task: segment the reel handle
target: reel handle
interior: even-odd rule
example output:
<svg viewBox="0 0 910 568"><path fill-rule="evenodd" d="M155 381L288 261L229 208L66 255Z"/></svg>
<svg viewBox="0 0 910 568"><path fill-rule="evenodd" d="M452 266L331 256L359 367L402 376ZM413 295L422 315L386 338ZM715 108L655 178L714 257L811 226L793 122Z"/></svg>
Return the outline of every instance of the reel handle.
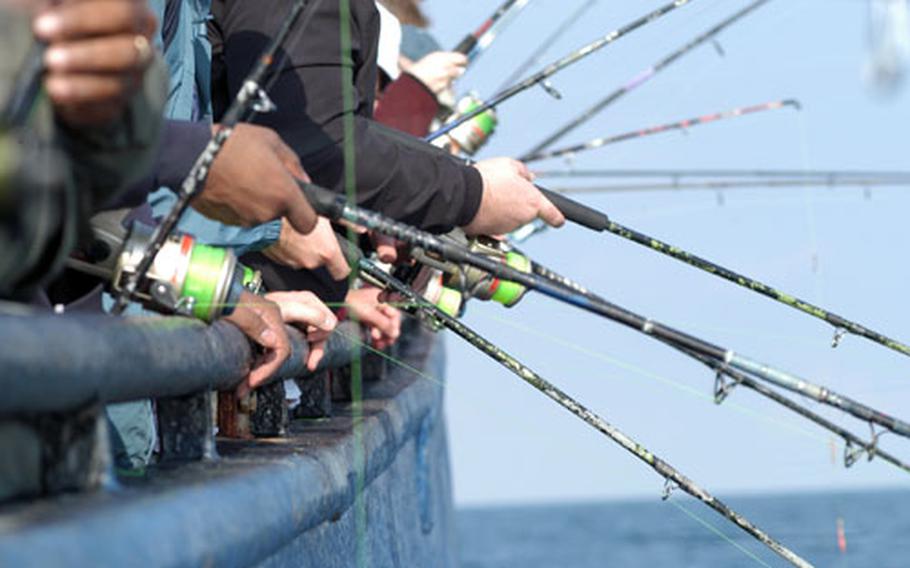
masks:
<svg viewBox="0 0 910 568"><path fill-rule="evenodd" d="M581 225L598 232L604 232L609 226L610 222L608 216L603 213L569 198L561 194L544 188L540 186L536 186L546 198L552 202L569 221Z"/></svg>

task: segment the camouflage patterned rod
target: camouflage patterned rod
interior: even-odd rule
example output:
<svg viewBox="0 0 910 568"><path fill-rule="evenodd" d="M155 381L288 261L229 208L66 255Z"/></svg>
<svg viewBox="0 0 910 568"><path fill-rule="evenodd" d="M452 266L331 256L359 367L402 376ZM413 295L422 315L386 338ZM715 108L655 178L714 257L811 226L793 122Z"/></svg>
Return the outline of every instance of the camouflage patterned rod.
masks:
<svg viewBox="0 0 910 568"><path fill-rule="evenodd" d="M367 260L361 259L359 266L361 270L387 286L391 290L400 294L408 301L435 319L441 324L496 361L530 385L625 449L650 467L668 482L674 484L712 509L766 546L785 560L798 567L812 567L810 563L780 543L666 462L529 368L458 320L451 317Z"/></svg>
<svg viewBox="0 0 910 568"><path fill-rule="evenodd" d="M541 274L542 267L537 265L532 273L524 272L493 258L475 253L463 246L349 203L344 197L313 184L298 182L317 213L334 221L342 220L391 237L450 262L472 266L500 279L517 283L550 297L643 332L718 360L724 361L740 370L761 376L768 381L840 409L866 421L873 422L901 435L910 437L910 425L902 421L791 374L780 371L713 344L610 303L597 296L574 289L561 280L553 279Z"/></svg>
<svg viewBox="0 0 910 568"><path fill-rule="evenodd" d="M807 314L827 322L836 328L837 332L832 345L837 346L843 333L849 333L863 337L904 355L910 356L910 346L907 345L815 305L778 290L757 280L750 278L679 248L610 220L608 215L566 197L562 194L541 188L542 192L565 214L568 220L599 232L606 231L676 259L715 276L722 278Z"/></svg>
<svg viewBox="0 0 910 568"><path fill-rule="evenodd" d="M910 473L910 466L877 447L877 437L870 442L865 441L809 409L783 396L774 390L717 359L706 356L694 350L685 348L665 339L658 337L660 341L703 363L716 372L730 377L734 382L723 388L715 387L715 400L719 405L727 395L733 386L742 385L782 405L842 438L846 442L845 455L845 466L850 467L855 460L857 451L866 453L870 460L876 455L895 466ZM578 293L586 295L597 301L606 301L580 284L537 263L531 263L534 273L559 283ZM853 450L853 446L857 446L860 450Z"/></svg>
<svg viewBox="0 0 910 568"><path fill-rule="evenodd" d="M525 154L522 161L528 156L540 153L623 97L644 84L668 67L704 43L715 39L717 35L770 0L757 0L732 15L643 71L628 82L585 111L578 117L569 122Z"/></svg>
<svg viewBox="0 0 910 568"><path fill-rule="evenodd" d="M778 403L840 437L845 443L844 461L845 467L851 467L861 454L865 453L870 461L875 457L879 457L885 461L906 472L910 473L910 466L891 454L878 447L878 436L874 435L872 441L866 441L809 409L782 395L778 392L745 374L729 367L718 361L690 351L685 349L678 350L700 361L720 375L726 375L734 381L725 385L718 385L715 389L715 400L719 405L734 386L742 385Z"/></svg>
<svg viewBox="0 0 910 568"><path fill-rule="evenodd" d="M529 163L575 154L579 152L591 150L618 143L673 131L685 131L692 127L767 111L777 110L788 107L796 109L800 108L799 103L791 98L754 105L687 119L636 130L608 137L597 138L587 142L566 147L555 150L526 155L521 161Z"/></svg>
<svg viewBox="0 0 910 568"><path fill-rule="evenodd" d="M497 106L519 94L538 85L543 85L550 94L558 94L552 88L548 86L547 79L567 67L592 54L632 32L657 20L671 12L688 4L695 0L674 0L674 1L638 18L622 27L569 54L561 59L551 64L532 76L492 97L492 99L425 137L425 141L432 141L448 133L477 116Z"/></svg>
<svg viewBox="0 0 910 568"><path fill-rule="evenodd" d="M838 409L866 422L877 424L898 435L910 438L910 424L796 375L756 361L732 350L719 346L616 305L589 291L579 284L537 263L532 263L534 275L561 286L567 291L588 299L592 305L605 307L596 313L692 354L696 353L711 360L721 362L725 366L750 374L770 383Z"/></svg>
<svg viewBox="0 0 910 568"><path fill-rule="evenodd" d="M910 347L905 344L839 315L776 289L757 280L748 277L669 244L614 222L610 221L606 230L619 236L673 258L716 276L724 279L826 322L833 326L840 332L847 332L870 340L904 355L910 356ZM839 335L835 337L834 346L838 343Z"/></svg>

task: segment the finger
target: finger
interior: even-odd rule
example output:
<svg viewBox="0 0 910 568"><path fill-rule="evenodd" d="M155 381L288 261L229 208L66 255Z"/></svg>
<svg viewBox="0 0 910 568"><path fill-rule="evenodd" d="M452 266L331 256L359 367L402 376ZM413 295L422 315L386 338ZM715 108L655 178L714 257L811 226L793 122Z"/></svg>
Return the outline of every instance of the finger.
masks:
<svg viewBox="0 0 910 568"><path fill-rule="evenodd" d="M150 38L156 27L154 15L141 2L125 2L117 0L93 0L83 2L60 4L48 10L35 19L33 27L37 37L48 42L53 42L108 35L139 34Z"/></svg>
<svg viewBox="0 0 910 568"><path fill-rule="evenodd" d="M549 225L553 227L561 227L565 222L565 217L547 198L541 195L541 201L538 216Z"/></svg>
<svg viewBox="0 0 910 568"><path fill-rule="evenodd" d="M328 245L329 249L329 253L326 259L326 267L334 280L338 281L347 278L351 272L351 268L341 249L337 239L333 239Z"/></svg>
<svg viewBox="0 0 910 568"><path fill-rule="evenodd" d="M126 35L58 44L47 49L45 56L45 64L50 72L70 73L89 72L104 72L111 73L142 70L151 60L151 50L141 49L136 45L136 35Z"/></svg>
<svg viewBox="0 0 910 568"><path fill-rule="evenodd" d="M120 117L122 113L122 107L117 104L103 104L66 105L64 106L58 105L55 107L56 113L61 120L67 124L73 127L101 125L109 123Z"/></svg>
<svg viewBox="0 0 910 568"><path fill-rule="evenodd" d="M117 75L104 76L83 74L67 75L54 74L47 77L45 84L49 96L55 105L99 104L106 103L116 105L122 103L135 88L135 80Z"/></svg>
<svg viewBox="0 0 910 568"><path fill-rule="evenodd" d="M248 374L241 383L239 383L235 390L236 397L242 399L249 395L251 391L250 384L249 385L250 377Z"/></svg>
<svg viewBox="0 0 910 568"><path fill-rule="evenodd" d="M315 371L323 358L325 353L325 342L323 341L311 343L310 348L310 352L307 361L307 368L311 371Z"/></svg>
<svg viewBox="0 0 910 568"><path fill-rule="evenodd" d="M526 165L523 162L513 161L516 173L516 174L528 181L533 181L532 175L530 171Z"/></svg>
<svg viewBox="0 0 910 568"><path fill-rule="evenodd" d="M318 220L318 216L309 202L295 185L290 198L285 216L292 227L302 234L310 234L316 226Z"/></svg>
<svg viewBox="0 0 910 568"><path fill-rule="evenodd" d="M396 240L386 235L374 234L374 242L376 246L376 251L380 261L387 263L392 263L396 262L398 257L396 244Z"/></svg>
<svg viewBox="0 0 910 568"><path fill-rule="evenodd" d="M468 56L459 52L451 52L451 60L454 64L458 66L463 67L467 66L469 62Z"/></svg>
<svg viewBox="0 0 910 568"><path fill-rule="evenodd" d="M248 384L251 389L256 388L262 385L277 372L281 365L288 356L283 356L279 351L267 351L261 355L255 364L249 375Z"/></svg>
<svg viewBox="0 0 910 568"><path fill-rule="evenodd" d="M281 302L281 310L284 321L289 323L296 324L310 325L318 329L325 331L332 331L337 324L337 318L326 306L317 300L316 303L312 303L298 300L285 300Z"/></svg>

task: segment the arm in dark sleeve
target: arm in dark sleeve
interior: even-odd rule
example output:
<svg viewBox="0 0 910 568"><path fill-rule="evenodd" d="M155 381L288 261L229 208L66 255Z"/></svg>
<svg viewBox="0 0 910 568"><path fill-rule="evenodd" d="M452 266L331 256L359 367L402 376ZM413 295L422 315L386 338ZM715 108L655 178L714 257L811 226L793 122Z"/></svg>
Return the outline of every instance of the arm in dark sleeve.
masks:
<svg viewBox="0 0 910 568"><path fill-rule="evenodd" d="M352 0L351 45L342 48L337 2L323 1L306 30L297 30L285 47L290 51L278 55L284 62L281 72L268 94L279 110L259 116L259 122L276 130L298 154L307 172L315 182L340 192L344 190L344 144L352 144L358 203L427 230L444 231L471 221L479 208L482 194L482 179L476 170L416 139L407 144L371 119L376 75L376 41L378 34L378 15L372 0ZM224 71L231 96L237 92L250 68L286 17L291 5L290 0L262 0L255 2L221 0L214 11L223 37L214 43L223 43ZM349 119L353 124L352 132L345 136L345 123Z"/></svg>
<svg viewBox="0 0 910 568"><path fill-rule="evenodd" d="M211 138L211 128L209 123L172 120L166 120L162 131L161 142L152 170L143 178L134 184L114 202L105 204L105 209L113 209L125 207L134 207L144 203L149 194L161 187L165 187L175 190L179 188L195 162Z"/></svg>

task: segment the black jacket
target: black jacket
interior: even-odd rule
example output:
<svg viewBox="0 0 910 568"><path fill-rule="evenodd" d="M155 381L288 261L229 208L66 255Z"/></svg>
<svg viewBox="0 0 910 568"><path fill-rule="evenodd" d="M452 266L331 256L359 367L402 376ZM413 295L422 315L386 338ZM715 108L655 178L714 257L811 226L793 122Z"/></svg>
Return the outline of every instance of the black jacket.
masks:
<svg viewBox="0 0 910 568"><path fill-rule="evenodd" d="M376 59L380 20L373 0L350 0L350 59L342 45L339 0L321 0L314 16L305 30L295 29L279 57L282 71L276 82L268 90L269 97L276 103L279 110L256 117L256 122L273 128L297 152L312 181L340 192L345 191L345 144L352 146L358 204L427 230L443 232L469 223L479 209L483 182L477 170L413 137L399 134L371 120L377 73ZM236 93L251 67L289 13L292 0L215 0L213 6L214 22L209 28L214 50L213 86L217 117ZM353 116L353 132L344 136L344 117Z"/></svg>

